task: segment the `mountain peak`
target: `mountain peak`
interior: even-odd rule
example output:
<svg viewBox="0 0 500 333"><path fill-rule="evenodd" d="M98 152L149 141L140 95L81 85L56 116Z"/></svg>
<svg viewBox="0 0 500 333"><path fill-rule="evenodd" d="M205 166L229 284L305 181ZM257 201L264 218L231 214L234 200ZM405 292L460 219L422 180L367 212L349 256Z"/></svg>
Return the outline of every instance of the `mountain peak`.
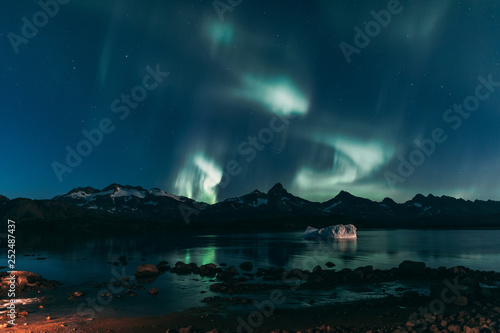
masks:
<svg viewBox="0 0 500 333"><path fill-rule="evenodd" d="M271 190L276 189L284 189L284 188L282 184L278 182L278 183L275 184L271 189Z"/></svg>
<svg viewBox="0 0 500 333"><path fill-rule="evenodd" d="M425 199L427 198L423 195L419 193L420 194L416 194L411 201L420 201Z"/></svg>
<svg viewBox="0 0 500 333"><path fill-rule="evenodd" d="M100 192L99 190L89 186L85 187L78 187L73 189L67 193L67 195L71 195L71 194L80 192L84 192L88 194L92 194L95 193Z"/></svg>
<svg viewBox="0 0 500 333"><path fill-rule="evenodd" d="M125 187L125 186L115 183L114 183L110 184L110 185L106 187L102 190L103 192L111 190L118 190L116 189L121 188Z"/></svg>
<svg viewBox="0 0 500 333"><path fill-rule="evenodd" d="M267 194L269 195L272 194L278 194L283 195L281 194L286 194L288 193L284 188L281 183L276 183L268 192Z"/></svg>
<svg viewBox="0 0 500 333"><path fill-rule="evenodd" d="M140 186L125 185L117 184L118 183L113 183L102 190L103 192L106 191L113 190L115 191L119 189L135 190L140 191L145 191L147 190Z"/></svg>
<svg viewBox="0 0 500 333"><path fill-rule="evenodd" d="M337 196L336 195L335 199L342 199L346 200L345 199L353 198L356 196L354 196L348 192L343 190L341 190Z"/></svg>
<svg viewBox="0 0 500 333"><path fill-rule="evenodd" d="M387 197L385 198L384 198L382 202L380 203L382 203L389 206L396 205L397 205L395 201L392 199L388 197Z"/></svg>

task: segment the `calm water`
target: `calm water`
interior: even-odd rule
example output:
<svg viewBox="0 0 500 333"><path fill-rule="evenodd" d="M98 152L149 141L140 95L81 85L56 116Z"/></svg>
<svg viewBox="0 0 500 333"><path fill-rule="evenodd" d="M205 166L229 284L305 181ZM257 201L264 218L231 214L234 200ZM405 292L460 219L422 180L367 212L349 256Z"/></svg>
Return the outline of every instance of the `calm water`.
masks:
<svg viewBox="0 0 500 333"><path fill-rule="evenodd" d="M426 262L431 267L463 265L473 269L500 271L500 230L358 230L358 240L322 244L316 241L307 241L300 238L301 232L265 232L255 233L238 231L197 234L175 233L168 231L97 237L91 234L77 234L72 236L57 234L17 235L17 269L36 272L46 278L65 282L61 290L72 291L107 282L116 274L133 276L137 266L142 263L157 263L165 259L171 265L178 261L201 264L212 263L238 266L241 262L252 261L255 267L274 267L311 269L330 261L336 264L335 269L352 268L368 265L381 269L396 267L401 261L408 259ZM201 305L202 298L214 295L209 290L212 279L192 275L180 276L167 272L151 283L145 284L146 290L156 286L161 292L155 299L142 290L133 302L120 299L107 306L108 311L134 311L140 301L142 310L150 314L174 311ZM355 288L343 288L322 295L317 299L320 303L339 298L350 299L360 291ZM290 305L304 305L310 300L311 294L296 292L289 300ZM128 265L116 267L112 265L122 255L128 256ZM366 295L378 296L378 290L364 290ZM395 286L389 284L383 288L389 290ZM142 304L147 297L148 305Z"/></svg>

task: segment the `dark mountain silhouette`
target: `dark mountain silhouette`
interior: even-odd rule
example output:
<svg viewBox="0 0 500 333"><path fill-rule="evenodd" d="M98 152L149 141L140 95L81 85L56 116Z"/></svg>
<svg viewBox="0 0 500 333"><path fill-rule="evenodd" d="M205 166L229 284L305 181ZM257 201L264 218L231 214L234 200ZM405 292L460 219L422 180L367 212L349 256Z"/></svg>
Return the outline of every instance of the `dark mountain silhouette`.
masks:
<svg viewBox="0 0 500 333"><path fill-rule="evenodd" d="M230 198L218 203L211 205L168 193L158 188L148 190L138 186L112 184L101 190L90 187L81 187L73 189L66 194L57 196L49 200L35 200L20 198L11 200L0 195L0 215L4 220L8 218L22 222L29 222L33 225L44 225L51 223L60 227L76 227L97 224L111 227L149 225L198 228L196 227L231 227L302 228L308 225L323 226L341 223L353 223L359 227L429 228L500 227L500 202L496 201L466 200L443 196L417 194L413 199L403 203L397 203L388 197L379 202L355 196L345 191L324 202L312 202L293 195L278 183L271 188L267 193L256 190L240 197Z"/></svg>

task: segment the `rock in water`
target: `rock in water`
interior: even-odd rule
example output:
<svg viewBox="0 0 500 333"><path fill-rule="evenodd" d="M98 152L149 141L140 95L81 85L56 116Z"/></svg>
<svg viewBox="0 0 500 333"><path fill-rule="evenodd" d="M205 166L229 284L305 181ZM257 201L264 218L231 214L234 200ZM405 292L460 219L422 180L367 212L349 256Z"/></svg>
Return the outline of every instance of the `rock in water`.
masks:
<svg viewBox="0 0 500 333"><path fill-rule="evenodd" d="M253 268L253 264L250 262L244 262L238 266L240 267L240 268L245 271L251 271Z"/></svg>
<svg viewBox="0 0 500 333"><path fill-rule="evenodd" d="M168 270L170 270L170 266L169 266L167 261L162 261L156 266L160 272L164 272Z"/></svg>
<svg viewBox="0 0 500 333"><path fill-rule="evenodd" d="M423 262L416 262L408 260L404 260L400 265L399 264L398 271L401 275L414 277L416 276L420 276L424 274L426 269L426 264Z"/></svg>
<svg viewBox="0 0 500 333"><path fill-rule="evenodd" d="M301 237L304 239L327 239L331 238L338 239L356 239L357 237L356 231L357 229L354 225L350 224L347 225L339 224L319 229L309 226L307 228Z"/></svg>
<svg viewBox="0 0 500 333"><path fill-rule="evenodd" d="M123 255L118 258L118 259L123 265L127 265L127 260L125 256Z"/></svg>
<svg viewBox="0 0 500 333"><path fill-rule="evenodd" d="M135 275L138 277L146 277L159 275L160 273L156 266L155 266L151 264L142 264L141 266L140 264L136 270Z"/></svg>

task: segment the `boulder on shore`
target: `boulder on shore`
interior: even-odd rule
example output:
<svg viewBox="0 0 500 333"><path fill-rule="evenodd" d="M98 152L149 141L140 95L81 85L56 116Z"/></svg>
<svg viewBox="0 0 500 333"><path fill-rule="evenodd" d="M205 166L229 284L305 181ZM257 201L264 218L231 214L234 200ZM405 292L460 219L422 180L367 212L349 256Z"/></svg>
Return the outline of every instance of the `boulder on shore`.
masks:
<svg viewBox="0 0 500 333"><path fill-rule="evenodd" d="M411 277L415 277L420 276L424 274L426 269L426 264L423 262L417 262L408 260L404 260L399 266L398 269L398 273L401 275Z"/></svg>
<svg viewBox="0 0 500 333"><path fill-rule="evenodd" d="M55 281L50 281L45 279L38 274L26 271L16 271L11 273L5 272L0 272L0 297L6 297L10 288L11 282L15 282L15 287L17 291L39 290L42 289L52 289L56 287L62 283Z"/></svg>
<svg viewBox="0 0 500 333"><path fill-rule="evenodd" d="M244 262L239 265L239 266L242 270L246 271L250 271L253 269L253 265L252 262Z"/></svg>

